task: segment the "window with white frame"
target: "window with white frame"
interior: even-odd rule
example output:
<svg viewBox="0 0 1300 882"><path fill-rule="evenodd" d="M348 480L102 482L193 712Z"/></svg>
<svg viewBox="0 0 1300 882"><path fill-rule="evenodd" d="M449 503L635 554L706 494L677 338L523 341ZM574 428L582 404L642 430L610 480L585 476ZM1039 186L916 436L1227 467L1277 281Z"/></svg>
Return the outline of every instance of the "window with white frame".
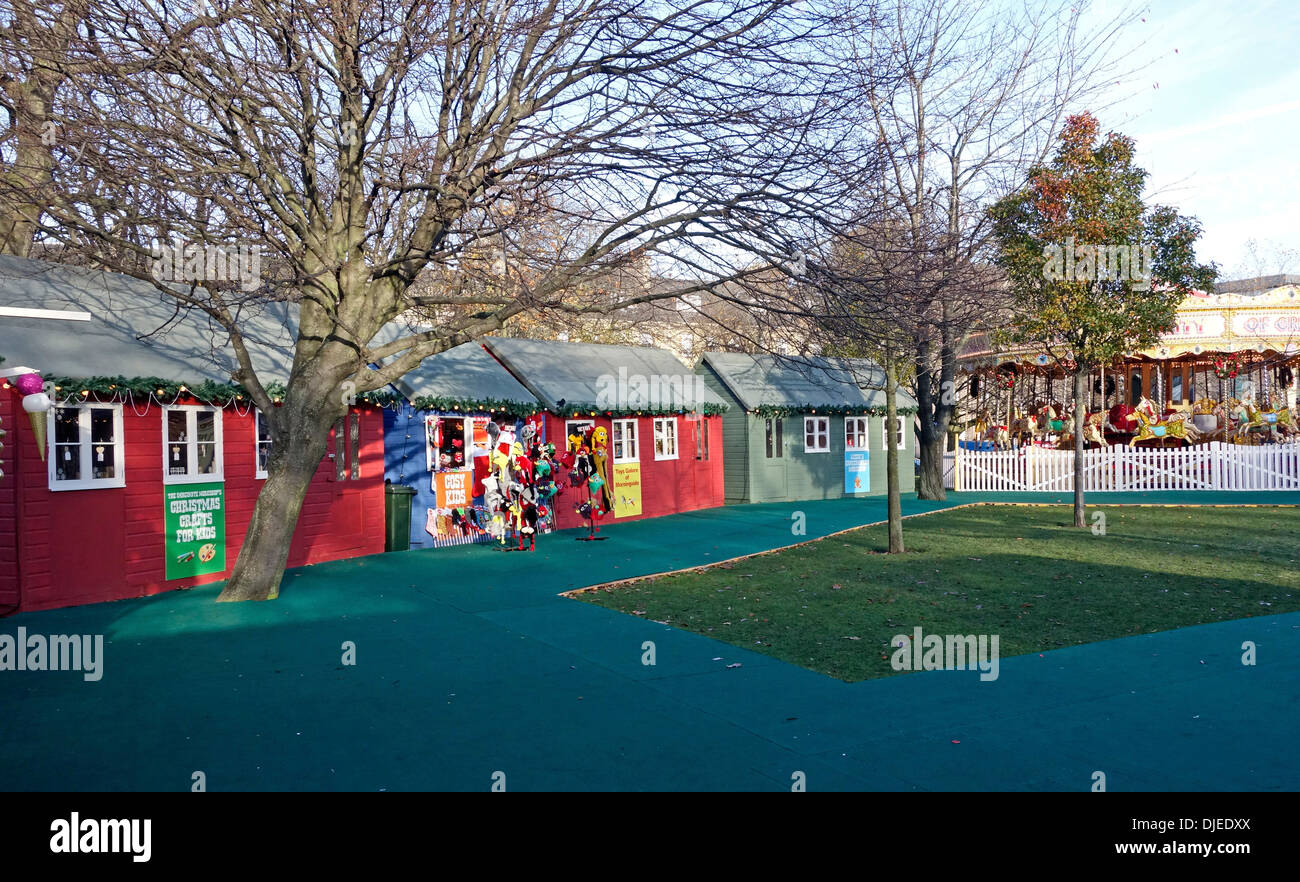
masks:
<svg viewBox="0 0 1300 882"><path fill-rule="evenodd" d="M846 417L845 422L845 444L846 450L864 450L868 448L868 417Z"/></svg>
<svg viewBox="0 0 1300 882"><path fill-rule="evenodd" d="M805 417L805 453L829 452L830 448L829 441L829 417Z"/></svg>
<svg viewBox="0 0 1300 882"><path fill-rule="evenodd" d="M904 416L897 416L895 427L896 431L895 442L895 449L902 449L905 439L904 420ZM887 418L882 421L882 447L888 451L889 437L889 422Z"/></svg>
<svg viewBox="0 0 1300 882"><path fill-rule="evenodd" d="M633 419L617 419L612 421L612 456L614 462L635 462L639 460L639 451L637 433L637 421Z"/></svg>
<svg viewBox="0 0 1300 882"><path fill-rule="evenodd" d="M260 410L255 410L255 426L256 430L255 455L255 478L264 479L268 477L268 466L272 442L268 423Z"/></svg>
<svg viewBox="0 0 1300 882"><path fill-rule="evenodd" d="M708 461L710 458L709 445L709 426L707 418L702 415L695 423L696 439L696 459L702 461Z"/></svg>
<svg viewBox="0 0 1300 882"><path fill-rule="evenodd" d="M783 458L783 420L779 418L766 418L765 426L766 458Z"/></svg>
<svg viewBox="0 0 1300 882"><path fill-rule="evenodd" d="M163 408L164 483L168 484L223 481L222 423L220 410L214 407L200 406L174 406Z"/></svg>
<svg viewBox="0 0 1300 882"><path fill-rule="evenodd" d="M570 449L570 443L568 440L570 436L584 437L587 429L595 426L594 420L588 419L582 419L580 420L566 420L565 425L565 438L563 446L557 444L557 448L566 450Z"/></svg>
<svg viewBox="0 0 1300 882"><path fill-rule="evenodd" d="M677 433L677 420L674 416L669 418L656 418L653 423L655 456L655 460L669 460L678 458Z"/></svg>
<svg viewBox="0 0 1300 882"><path fill-rule="evenodd" d="M49 486L51 490L69 490L125 487L123 446L122 406L117 404L89 405L54 407L47 412L47 436L49 440Z"/></svg>

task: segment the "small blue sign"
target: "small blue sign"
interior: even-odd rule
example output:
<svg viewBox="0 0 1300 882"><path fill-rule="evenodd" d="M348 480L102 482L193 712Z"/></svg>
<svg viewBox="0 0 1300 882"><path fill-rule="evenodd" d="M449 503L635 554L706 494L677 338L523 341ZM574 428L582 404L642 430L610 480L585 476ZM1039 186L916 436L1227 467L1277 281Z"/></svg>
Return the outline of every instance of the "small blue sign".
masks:
<svg viewBox="0 0 1300 882"><path fill-rule="evenodd" d="M865 493L870 491L869 450L845 450L845 494Z"/></svg>

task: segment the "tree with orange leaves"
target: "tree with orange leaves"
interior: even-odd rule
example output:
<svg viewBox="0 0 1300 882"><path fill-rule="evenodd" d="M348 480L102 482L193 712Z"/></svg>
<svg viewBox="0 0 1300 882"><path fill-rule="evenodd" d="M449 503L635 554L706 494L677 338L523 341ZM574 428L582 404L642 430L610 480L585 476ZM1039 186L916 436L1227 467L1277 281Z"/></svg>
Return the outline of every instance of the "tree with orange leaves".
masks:
<svg viewBox="0 0 1300 882"><path fill-rule="evenodd" d="M1218 268L1197 263L1194 246L1202 231L1199 222L1168 207L1146 205L1143 198L1147 172L1134 164L1134 139L1112 132L1101 138L1099 121L1088 112L1069 117L1059 138L1059 148L1051 163L1031 170L1026 187L998 201L990 210L999 250L998 262L1007 275L1017 313L1016 323L1002 335L1005 342L1036 345L1074 376L1074 526L1085 527L1082 488L1085 384L1092 371L1131 350L1152 346L1174 323L1176 310L1191 289L1211 290Z"/></svg>

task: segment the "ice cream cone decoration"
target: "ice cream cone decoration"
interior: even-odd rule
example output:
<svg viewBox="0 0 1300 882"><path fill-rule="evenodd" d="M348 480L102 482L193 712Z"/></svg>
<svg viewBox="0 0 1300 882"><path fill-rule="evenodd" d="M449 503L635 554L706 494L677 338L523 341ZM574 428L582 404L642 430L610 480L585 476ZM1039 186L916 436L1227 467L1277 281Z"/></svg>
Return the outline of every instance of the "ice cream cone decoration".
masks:
<svg viewBox="0 0 1300 882"><path fill-rule="evenodd" d="M46 457L46 445L47 429L46 413L52 405L51 399L43 391L44 383L37 373L23 375L17 378L15 385L18 391L23 394L22 404L29 417L42 462Z"/></svg>

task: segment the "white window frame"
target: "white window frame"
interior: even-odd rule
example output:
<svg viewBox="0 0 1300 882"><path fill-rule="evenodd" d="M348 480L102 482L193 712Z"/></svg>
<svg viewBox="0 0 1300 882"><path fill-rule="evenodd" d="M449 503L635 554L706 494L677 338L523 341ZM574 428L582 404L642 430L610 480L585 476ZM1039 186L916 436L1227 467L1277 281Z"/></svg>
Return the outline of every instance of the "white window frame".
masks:
<svg viewBox="0 0 1300 882"><path fill-rule="evenodd" d="M639 462L639 431L637 426L638 420L633 418L630 419L612 419L610 441L612 452L612 461L616 463L633 462ZM626 436L627 425L631 426L631 455L620 455L620 449L625 451L628 439L625 437L621 443L615 440L615 430L621 424L627 424L622 428Z"/></svg>
<svg viewBox="0 0 1300 882"><path fill-rule="evenodd" d="M896 417L897 423L897 427L896 431L897 439L896 449L900 451L904 449L906 438L904 416L901 415ZM882 417L882 450L888 451L889 438L888 417Z"/></svg>
<svg viewBox="0 0 1300 882"><path fill-rule="evenodd" d="M255 479L264 480L268 478L268 472L261 468L261 449L263 444L267 445L268 451L273 443L269 438L265 441L261 441L261 431L263 414L260 409L254 407L254 461Z"/></svg>
<svg viewBox="0 0 1300 882"><path fill-rule="evenodd" d="M123 409L121 404L103 404L84 402L64 406L52 405L47 413L47 438L48 488L53 491L121 488L125 486L125 445L123 433ZM80 473L83 477L75 480L57 480L55 417L57 408L78 410L78 442L80 461ZM90 413L92 409L112 410L113 416L115 478L102 478L84 477L93 474L91 427Z"/></svg>
<svg viewBox="0 0 1300 882"><path fill-rule="evenodd" d="M597 425L595 419L589 417L578 419L566 419L564 425L565 426L563 444L557 444L557 450L568 450L569 443L568 439L571 434L576 434L573 430L574 425L584 427L576 433L581 436L585 435L585 427Z"/></svg>
<svg viewBox="0 0 1300 882"><path fill-rule="evenodd" d="M768 417L764 421L765 436L764 440L765 460L784 459L783 451L784 443L783 418L777 417ZM770 426L773 452L767 453L767 437Z"/></svg>
<svg viewBox="0 0 1300 882"><path fill-rule="evenodd" d="M656 417L653 421L654 459L658 461L677 460L679 456L679 441L678 422L676 417ZM666 441L670 439L672 443L672 452L660 454L659 441L661 437ZM671 425L671 435L661 431L661 423L665 426Z"/></svg>
<svg viewBox="0 0 1300 882"><path fill-rule="evenodd" d="M869 450L869 418L865 416L847 416L845 420L845 450ZM861 444L849 445L850 436L856 441L861 440ZM851 430L850 425L860 424L860 428L855 427Z"/></svg>
<svg viewBox="0 0 1300 882"><path fill-rule="evenodd" d="M711 457L709 443L709 425L708 418L701 414L695 422L696 457L696 461L706 462L710 461Z"/></svg>
<svg viewBox="0 0 1300 882"><path fill-rule="evenodd" d="M829 417L821 416L805 416L804 421L804 431L805 453L829 453L831 449L830 442ZM808 443L810 421L815 424L812 434L815 438L824 438L824 446L811 447ZM820 431L816 428L816 423L821 423L823 427Z"/></svg>
<svg viewBox="0 0 1300 882"><path fill-rule="evenodd" d="M162 408L161 433L163 483L169 485L224 482L223 410L218 407L203 405L173 405ZM175 410L187 413L187 465L197 467L197 413L202 412L214 413L214 456L215 472L208 474L188 473L184 475L170 475L169 455L171 442L168 437L169 414Z"/></svg>

